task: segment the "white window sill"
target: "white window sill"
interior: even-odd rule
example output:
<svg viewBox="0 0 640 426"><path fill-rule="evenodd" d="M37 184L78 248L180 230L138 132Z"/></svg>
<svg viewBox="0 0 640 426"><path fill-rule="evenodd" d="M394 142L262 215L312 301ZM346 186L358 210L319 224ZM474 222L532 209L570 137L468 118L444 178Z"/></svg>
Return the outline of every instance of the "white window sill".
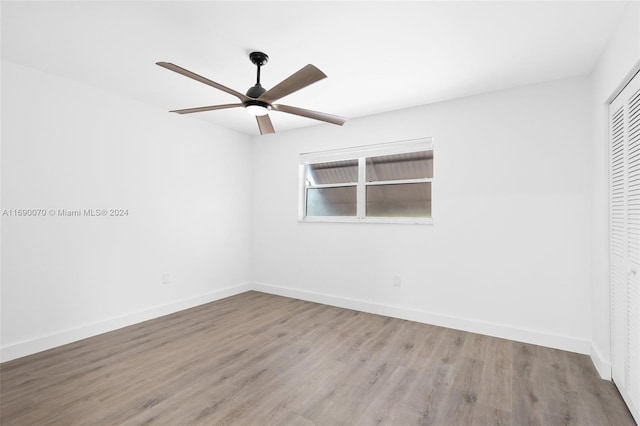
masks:
<svg viewBox="0 0 640 426"><path fill-rule="evenodd" d="M405 224L428 225L433 225L433 218L405 218L399 217L395 218L391 217L388 218L384 217L368 217L364 218L352 217L305 217L299 219L299 222L318 223L368 223L391 224Z"/></svg>

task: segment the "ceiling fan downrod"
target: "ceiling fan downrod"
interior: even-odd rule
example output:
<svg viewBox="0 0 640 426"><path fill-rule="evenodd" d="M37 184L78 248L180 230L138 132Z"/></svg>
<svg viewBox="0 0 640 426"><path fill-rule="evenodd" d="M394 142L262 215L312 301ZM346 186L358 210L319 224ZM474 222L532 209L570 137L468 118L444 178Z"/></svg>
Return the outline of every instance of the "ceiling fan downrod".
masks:
<svg viewBox="0 0 640 426"><path fill-rule="evenodd" d="M260 76L261 66L265 65L268 61L268 55L262 52L252 52L249 56L252 63L256 65L257 69L257 75L256 84L247 91L246 96L256 99L266 91L260 84Z"/></svg>

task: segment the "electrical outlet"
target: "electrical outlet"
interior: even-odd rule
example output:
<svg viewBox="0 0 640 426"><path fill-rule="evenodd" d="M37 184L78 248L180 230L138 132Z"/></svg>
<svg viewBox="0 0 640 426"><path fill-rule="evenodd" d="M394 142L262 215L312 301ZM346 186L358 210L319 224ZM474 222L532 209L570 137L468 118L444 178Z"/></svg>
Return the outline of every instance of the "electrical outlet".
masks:
<svg viewBox="0 0 640 426"><path fill-rule="evenodd" d="M394 277L393 275L393 286L399 288L402 286L402 280L400 276L399 275L395 275Z"/></svg>
<svg viewBox="0 0 640 426"><path fill-rule="evenodd" d="M171 275L168 273L162 273L162 284L165 285L170 284L171 282Z"/></svg>

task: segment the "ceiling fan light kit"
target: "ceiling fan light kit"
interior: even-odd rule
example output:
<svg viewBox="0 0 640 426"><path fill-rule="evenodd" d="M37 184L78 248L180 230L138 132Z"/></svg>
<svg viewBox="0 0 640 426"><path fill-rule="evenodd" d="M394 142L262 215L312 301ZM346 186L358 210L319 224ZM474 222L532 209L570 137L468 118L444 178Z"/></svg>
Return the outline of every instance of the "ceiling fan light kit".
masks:
<svg viewBox="0 0 640 426"><path fill-rule="evenodd" d="M216 105L169 111L184 114L240 107L244 107L249 114L255 116L261 134L276 133L268 114L272 110L287 113L339 125L343 125L347 118L338 116L281 104L273 104L277 100L308 86L326 77L324 73L310 63L272 88L267 91L260 83L260 70L268 61L268 56L262 52L252 52L249 56L250 60L257 68L256 84L248 89L245 95L171 63L165 62L156 62L157 65L178 73L237 97L241 103Z"/></svg>
<svg viewBox="0 0 640 426"><path fill-rule="evenodd" d="M245 106L245 108L250 115L257 116L263 116L268 114L271 107L267 104L262 105L261 103L257 103L255 104L248 102L247 102Z"/></svg>

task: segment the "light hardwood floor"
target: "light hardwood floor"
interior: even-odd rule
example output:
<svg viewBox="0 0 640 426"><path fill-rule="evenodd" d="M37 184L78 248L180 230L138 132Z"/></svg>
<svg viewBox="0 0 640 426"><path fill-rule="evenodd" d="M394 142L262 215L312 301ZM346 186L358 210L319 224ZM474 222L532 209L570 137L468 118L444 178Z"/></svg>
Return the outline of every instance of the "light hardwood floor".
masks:
<svg viewBox="0 0 640 426"><path fill-rule="evenodd" d="M144 424L263 425L366 425L375 424L404 425L635 425L612 382L599 380L588 356L454 330L255 292L249 292L129 327L0 365L1 425L140 425Z"/></svg>

